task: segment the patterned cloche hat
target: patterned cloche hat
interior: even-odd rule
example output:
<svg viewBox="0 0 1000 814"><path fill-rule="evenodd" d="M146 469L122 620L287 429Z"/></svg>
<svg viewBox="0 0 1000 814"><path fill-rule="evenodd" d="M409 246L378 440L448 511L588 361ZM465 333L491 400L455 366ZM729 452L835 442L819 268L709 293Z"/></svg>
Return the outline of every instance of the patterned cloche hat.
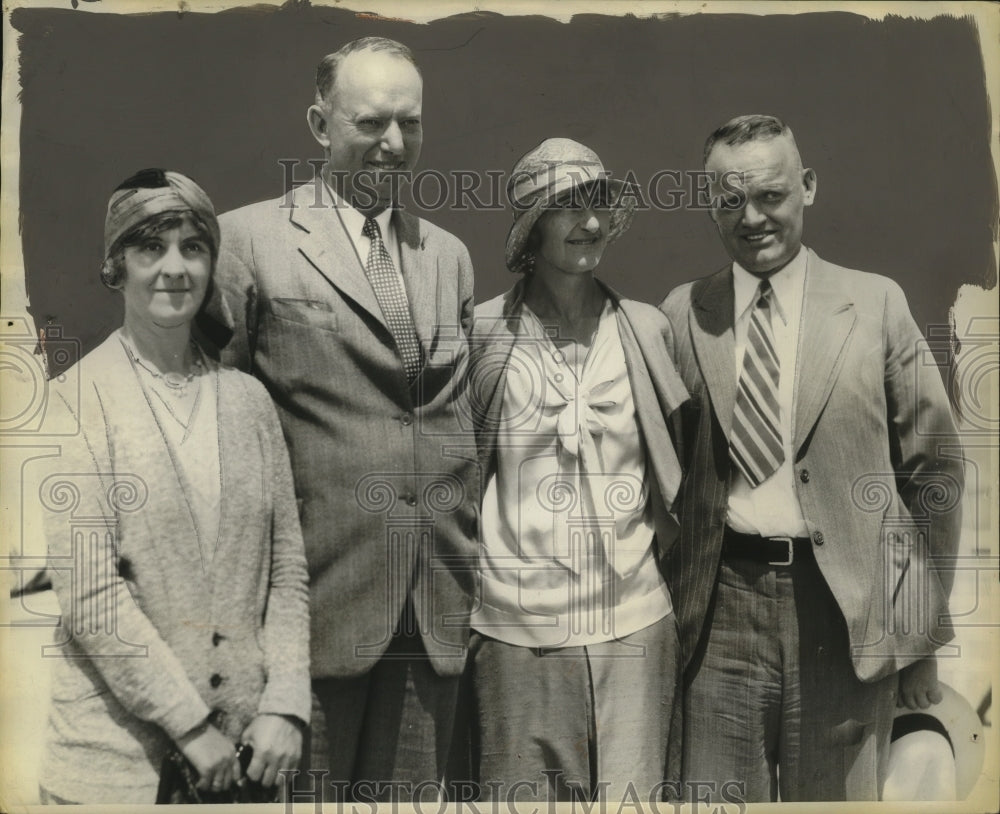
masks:
<svg viewBox="0 0 1000 814"><path fill-rule="evenodd" d="M629 228L638 200L622 180L612 179L595 152L578 142L565 138L548 138L524 155L516 164L507 185L507 198L514 210L514 222L507 237L505 256L506 265L512 272L525 272L531 268L532 258L525 248L530 233L543 212L568 191L598 183L605 185L613 209L609 230L608 243L613 242Z"/></svg>

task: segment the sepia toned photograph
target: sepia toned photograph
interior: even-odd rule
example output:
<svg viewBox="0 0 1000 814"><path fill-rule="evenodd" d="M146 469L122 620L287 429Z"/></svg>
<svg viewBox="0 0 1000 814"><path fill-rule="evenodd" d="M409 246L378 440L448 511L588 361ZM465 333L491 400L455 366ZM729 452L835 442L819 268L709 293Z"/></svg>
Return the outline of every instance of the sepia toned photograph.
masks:
<svg viewBox="0 0 1000 814"><path fill-rule="evenodd" d="M997 811L1000 757L992 693L1000 676L1000 582L998 576L1000 157L1000 9L992 3L685 2L294 0L275 4L219 0L14 0L4 4L0 218L0 532L5 599L0 619L0 810L29 811L39 806L260 805L270 811L581 811L727 812L823 803L837 810Z"/></svg>

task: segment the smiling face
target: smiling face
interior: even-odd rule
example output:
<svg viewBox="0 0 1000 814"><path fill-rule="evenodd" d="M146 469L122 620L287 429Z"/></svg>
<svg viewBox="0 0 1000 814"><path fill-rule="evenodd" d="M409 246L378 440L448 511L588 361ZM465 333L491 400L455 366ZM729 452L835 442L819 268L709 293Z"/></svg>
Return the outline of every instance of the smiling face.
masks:
<svg viewBox="0 0 1000 814"><path fill-rule="evenodd" d="M568 274L592 272L598 265L608 242L611 213L611 209L604 194L582 194L562 201L558 201L546 209L535 224L534 230L537 234L535 250L535 273L557 272Z"/></svg>
<svg viewBox="0 0 1000 814"><path fill-rule="evenodd" d="M308 121L314 136L327 152L331 184L342 197L365 214L374 214L392 204L392 181L383 173L412 170L418 160L422 144L422 80L414 65L399 56L371 50L349 54L339 66L334 84L326 100L309 108Z"/></svg>
<svg viewBox="0 0 1000 814"><path fill-rule="evenodd" d="M211 276L212 266L211 250L208 241L188 218L182 218L176 225L153 234L144 236L136 243L123 248L125 273L121 287L125 302L125 325L154 325L161 328L177 327L191 321L197 313L204 299Z"/></svg>
<svg viewBox="0 0 1000 814"><path fill-rule="evenodd" d="M816 190L816 177L812 169L803 169L795 143L787 136L777 136L736 145L718 144L713 148L706 163L706 169L714 175L712 216L729 256L752 274L765 275L781 269L795 257L801 246L804 207L812 204Z"/></svg>

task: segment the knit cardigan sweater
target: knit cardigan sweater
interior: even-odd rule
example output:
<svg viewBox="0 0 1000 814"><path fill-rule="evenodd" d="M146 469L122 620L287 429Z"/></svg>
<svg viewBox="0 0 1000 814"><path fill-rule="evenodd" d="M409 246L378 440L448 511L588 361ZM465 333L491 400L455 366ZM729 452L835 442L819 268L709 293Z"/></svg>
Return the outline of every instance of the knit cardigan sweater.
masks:
<svg viewBox="0 0 1000 814"><path fill-rule="evenodd" d="M52 701L40 782L45 789L62 798L85 803L154 803L161 761L173 741L213 714L213 720L234 743L257 713L286 714L308 723L310 710L308 577L288 458L275 410L263 386L249 375L219 367L200 386L216 386L221 491L219 537L202 551L180 471L119 337L114 334L67 373L50 402L70 433L41 488L50 571L62 614L52 648Z"/></svg>

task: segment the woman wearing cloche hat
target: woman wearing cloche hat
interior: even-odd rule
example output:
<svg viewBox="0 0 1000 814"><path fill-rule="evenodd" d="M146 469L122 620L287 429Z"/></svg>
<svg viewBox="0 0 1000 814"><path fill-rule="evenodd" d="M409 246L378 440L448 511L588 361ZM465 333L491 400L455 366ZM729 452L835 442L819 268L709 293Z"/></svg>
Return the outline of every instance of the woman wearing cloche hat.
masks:
<svg viewBox="0 0 1000 814"><path fill-rule="evenodd" d="M106 216L102 281L123 296L124 324L56 383L49 404L68 422L61 453L42 489L50 573L62 614L52 655L52 701L40 780L42 802L150 803L195 797L210 802L229 801L244 769L266 799L280 769L295 769L310 711L307 572L287 453L275 410L263 386L250 376L217 365L192 338L192 325L209 293L219 248L219 228L211 200L193 180L173 171L143 170L127 179L111 195ZM182 766L193 788L164 789L160 777L172 766ZM237 743L252 747L252 757L244 767L237 760Z"/></svg>
<svg viewBox="0 0 1000 814"><path fill-rule="evenodd" d="M674 721L678 665L677 636L670 595L660 565L678 530L671 512L681 475L672 439L672 419L687 394L665 350L666 319L654 307L622 298L594 275L607 247L627 231L637 201L620 181L612 180L594 151L570 139L551 137L518 160L507 187L516 216L506 242L506 265L522 277L509 292L476 308L471 385L483 473L481 600L474 614L469 666L475 713L473 740L481 790L503 799L590 799L599 792L607 799L658 799L676 766L668 765L669 746L679 736Z"/></svg>

